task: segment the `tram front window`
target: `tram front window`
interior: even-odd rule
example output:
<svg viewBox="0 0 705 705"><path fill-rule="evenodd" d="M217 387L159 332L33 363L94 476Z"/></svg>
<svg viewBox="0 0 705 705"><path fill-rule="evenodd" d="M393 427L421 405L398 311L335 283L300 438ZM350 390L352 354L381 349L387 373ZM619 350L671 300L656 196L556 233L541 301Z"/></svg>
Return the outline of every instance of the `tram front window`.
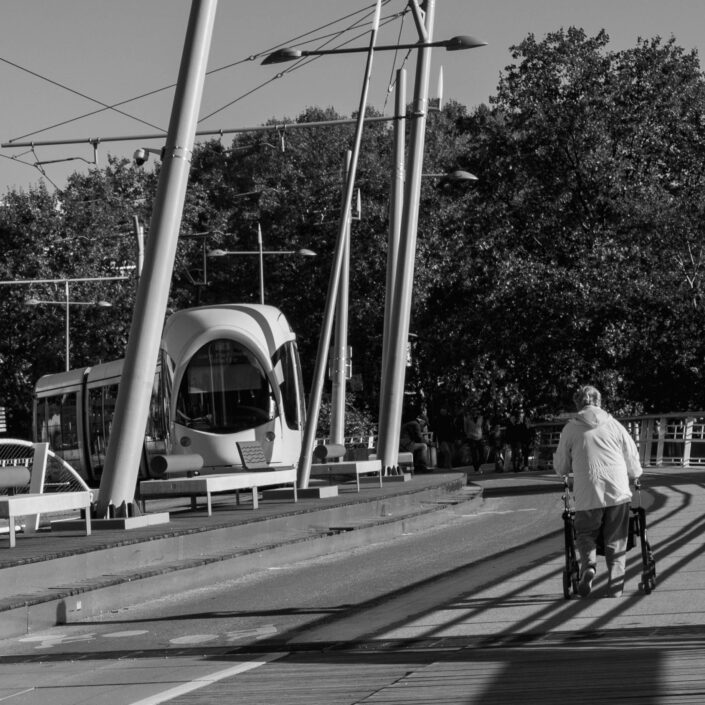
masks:
<svg viewBox="0 0 705 705"><path fill-rule="evenodd" d="M198 430L214 433L232 433L256 427L274 418L276 410L273 394L266 376L259 362L245 347L232 340L219 339L208 343L195 354L189 363L180 384L176 406L177 422Z"/></svg>

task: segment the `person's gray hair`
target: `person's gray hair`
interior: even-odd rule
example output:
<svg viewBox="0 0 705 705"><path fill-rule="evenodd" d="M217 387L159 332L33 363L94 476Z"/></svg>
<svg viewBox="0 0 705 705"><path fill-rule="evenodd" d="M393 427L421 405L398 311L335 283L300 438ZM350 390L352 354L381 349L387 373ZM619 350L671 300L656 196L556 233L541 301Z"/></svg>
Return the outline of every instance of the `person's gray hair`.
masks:
<svg viewBox="0 0 705 705"><path fill-rule="evenodd" d="M573 396L573 400L576 407L579 410L589 405L600 407L601 405L601 394L593 385L583 385L577 390Z"/></svg>

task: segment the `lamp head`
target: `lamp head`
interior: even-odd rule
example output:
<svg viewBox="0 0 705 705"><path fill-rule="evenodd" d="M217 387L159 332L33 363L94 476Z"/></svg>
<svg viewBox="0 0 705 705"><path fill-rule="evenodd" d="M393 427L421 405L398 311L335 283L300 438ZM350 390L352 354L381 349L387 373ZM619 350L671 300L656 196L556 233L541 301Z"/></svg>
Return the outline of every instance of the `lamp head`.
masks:
<svg viewBox="0 0 705 705"><path fill-rule="evenodd" d="M463 170L455 170L449 174L446 178L447 181L457 182L464 181L477 181L478 177L471 173Z"/></svg>
<svg viewBox="0 0 705 705"><path fill-rule="evenodd" d="M303 55L301 51L293 48L285 47L274 52L265 57L265 59L260 63L263 65L278 63L282 63L298 59Z"/></svg>
<svg viewBox="0 0 705 705"><path fill-rule="evenodd" d="M488 43L468 35L460 35L451 38L443 43L447 51L454 51L475 48L488 45L486 44Z"/></svg>

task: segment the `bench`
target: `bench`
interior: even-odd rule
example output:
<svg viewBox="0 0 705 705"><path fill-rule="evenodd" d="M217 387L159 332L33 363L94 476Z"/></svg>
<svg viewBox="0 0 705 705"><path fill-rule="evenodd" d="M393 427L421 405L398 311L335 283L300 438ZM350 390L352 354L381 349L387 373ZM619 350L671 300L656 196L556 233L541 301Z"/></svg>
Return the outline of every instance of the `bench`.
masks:
<svg viewBox="0 0 705 705"><path fill-rule="evenodd" d="M0 488L7 490L9 494L0 496L0 518L8 520L10 547L16 547L16 517L26 516L25 533L32 533L38 529L40 515L78 510L83 512L87 536L91 534L91 505L93 494L83 483L84 489L73 491L43 492L49 451L47 443L31 444L27 451L32 456L5 458L0 471Z"/></svg>
<svg viewBox="0 0 705 705"><path fill-rule="evenodd" d="M244 469L223 473L208 474L141 481L140 486L140 498L143 504L150 499L190 496L192 509L197 509L197 498L205 495L208 515L212 516L212 495L218 493L235 492L239 505L239 490L252 489L252 509L258 509L258 492L260 488L283 485L292 485L295 503L297 499L297 474L295 466L272 466L267 463L260 444L256 442L240 442L236 444L242 460Z"/></svg>
<svg viewBox="0 0 705 705"><path fill-rule="evenodd" d="M310 473L310 477L326 477L330 480L334 476L351 474L355 476L357 491L360 492L360 476L368 474L377 474L379 478L379 486L383 487L382 478L382 468L381 461L376 459L367 459L369 460L346 461L326 463L312 463Z"/></svg>
<svg viewBox="0 0 705 705"><path fill-rule="evenodd" d="M91 535L91 511L92 491L85 491L46 493L34 494L36 493L0 496L0 518L7 518L9 523L9 530L10 548L14 548L16 544L15 529L15 517L26 515L44 514L78 510L82 510L85 518L86 535Z"/></svg>
<svg viewBox="0 0 705 705"><path fill-rule="evenodd" d="M399 468L402 469L402 473L406 468L413 476L414 472L414 463L413 452L399 451L397 461ZM369 457L371 461L377 459L377 455L373 453Z"/></svg>

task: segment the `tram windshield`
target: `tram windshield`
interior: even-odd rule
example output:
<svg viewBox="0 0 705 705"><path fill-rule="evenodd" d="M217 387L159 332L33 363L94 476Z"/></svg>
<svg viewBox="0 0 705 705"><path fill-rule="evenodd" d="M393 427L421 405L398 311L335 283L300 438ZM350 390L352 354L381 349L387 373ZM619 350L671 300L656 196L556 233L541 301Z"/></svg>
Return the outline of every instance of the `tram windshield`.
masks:
<svg viewBox="0 0 705 705"><path fill-rule="evenodd" d="M276 406L273 393L264 371L254 355L242 345L233 340L219 339L207 343L193 356L186 369L179 388L176 407L176 421L197 430L220 434L237 432L258 426L273 419L276 413Z"/></svg>

